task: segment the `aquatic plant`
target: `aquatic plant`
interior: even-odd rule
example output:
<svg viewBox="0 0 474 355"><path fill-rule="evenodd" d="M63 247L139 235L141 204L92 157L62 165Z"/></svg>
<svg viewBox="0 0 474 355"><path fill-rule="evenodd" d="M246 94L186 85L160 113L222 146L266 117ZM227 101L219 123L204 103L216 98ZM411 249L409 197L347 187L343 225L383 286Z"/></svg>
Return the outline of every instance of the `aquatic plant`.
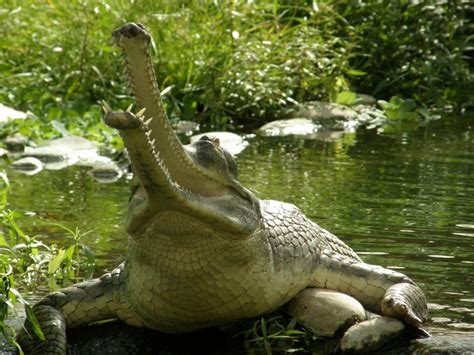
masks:
<svg viewBox="0 0 474 355"><path fill-rule="evenodd" d="M58 248L54 245L48 245L40 240L38 235L30 236L20 227L18 220L26 216L24 212L9 209L8 202L8 195L10 191L10 183L5 171L0 171L0 289L0 330L7 341L19 348L15 340L15 331L13 327L6 324L5 320L14 310L15 303L19 302L25 306L26 317L31 321L33 331L41 339L45 339L29 304L19 292L33 291L46 284L53 290L58 289L58 283L62 285L77 280L80 275L91 275L95 265L93 254L88 247L81 243L81 238L89 232L81 233L77 228L73 230L61 225L53 224L69 233L73 239L74 243L64 248Z"/></svg>

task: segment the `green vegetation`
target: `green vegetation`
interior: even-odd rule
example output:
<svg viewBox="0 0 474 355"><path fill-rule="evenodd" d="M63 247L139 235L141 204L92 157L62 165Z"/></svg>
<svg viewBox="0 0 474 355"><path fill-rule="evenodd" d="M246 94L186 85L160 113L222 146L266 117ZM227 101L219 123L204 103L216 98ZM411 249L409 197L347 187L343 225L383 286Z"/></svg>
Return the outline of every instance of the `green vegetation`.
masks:
<svg viewBox="0 0 474 355"><path fill-rule="evenodd" d="M288 320L281 315L275 314L271 314L254 321L254 325L244 332L248 353L260 353L271 354L275 351L281 353L305 352L305 347L308 346L309 340L312 336L309 332L298 326L294 319Z"/></svg>
<svg viewBox="0 0 474 355"><path fill-rule="evenodd" d="M143 22L155 38L155 67L168 111L173 120L184 119L217 126L242 125L250 128L280 116L281 112L298 102L320 99L350 104L354 92L362 92L387 100L396 95L415 100L417 106L458 107L473 105L472 90L473 76L466 55L472 46L472 27L467 20L473 6L464 1L449 1L435 6L425 2L395 1L329 1L320 3L309 1L262 1L251 3L244 1L107 1L27 1L6 0L0 8L0 38L0 102L22 110L29 110L39 118L39 133L54 134L50 127L52 121L61 122L69 131L101 140L105 137L113 141L103 124L97 102L103 98L114 107L123 109L133 100L129 95L119 51L113 47L110 31L128 21Z"/></svg>
<svg viewBox="0 0 474 355"><path fill-rule="evenodd" d="M18 290L23 292L34 291L47 284L51 290L59 289L59 285L63 286L78 280L79 276L91 277L94 267L94 257L88 247L80 243L81 238L86 234L60 225L53 225L66 231L73 238L73 242L69 247L59 248L55 245L48 245L41 241L39 236L30 236L20 227L18 220L26 216L25 212L8 209L8 194L10 190L10 183L5 172L0 171L0 299L0 331L6 339L19 348L15 340L15 331L12 326L7 326L5 322L8 315L13 312L15 303L20 302L25 306L26 314L32 325L32 329L40 339L45 339L30 305L23 298Z"/></svg>

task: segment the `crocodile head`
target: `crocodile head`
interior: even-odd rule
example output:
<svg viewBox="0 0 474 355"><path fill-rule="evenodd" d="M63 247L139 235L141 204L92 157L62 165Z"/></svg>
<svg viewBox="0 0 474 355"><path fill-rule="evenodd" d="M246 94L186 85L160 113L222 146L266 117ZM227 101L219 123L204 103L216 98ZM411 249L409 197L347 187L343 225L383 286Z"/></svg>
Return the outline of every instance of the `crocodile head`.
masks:
<svg viewBox="0 0 474 355"><path fill-rule="evenodd" d="M130 23L114 31L114 38L125 54L130 81L138 106L143 109L136 115L130 112L113 112L107 108L105 121L108 125L119 130L129 154L134 175L127 225L127 230L132 236L137 235L164 212L178 212L231 236L251 235L261 224L261 214L258 199L238 181L237 165L233 157L219 145L219 140L205 137L190 145L182 145L172 129L163 108L148 49L151 38L142 26Z"/></svg>

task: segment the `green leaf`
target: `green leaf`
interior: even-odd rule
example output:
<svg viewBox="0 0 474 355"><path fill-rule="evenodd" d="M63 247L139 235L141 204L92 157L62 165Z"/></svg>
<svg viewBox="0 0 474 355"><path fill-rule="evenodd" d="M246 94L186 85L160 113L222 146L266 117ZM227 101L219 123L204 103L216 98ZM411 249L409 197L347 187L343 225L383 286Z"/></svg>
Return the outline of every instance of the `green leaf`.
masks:
<svg viewBox="0 0 474 355"><path fill-rule="evenodd" d="M343 91L339 93L338 92L336 99L336 103L343 105L349 106L353 104L356 100L357 98L355 93L350 91Z"/></svg>
<svg viewBox="0 0 474 355"><path fill-rule="evenodd" d="M362 71L353 69L348 69L350 70L346 71L346 74L350 76L355 76L355 77L359 76L363 76L367 75L367 72Z"/></svg>
<svg viewBox="0 0 474 355"><path fill-rule="evenodd" d="M65 258L65 254L66 254L64 249L60 249L58 252L58 254L53 257L49 262L48 267L48 273L49 275L53 275L59 268L61 264L64 260Z"/></svg>
<svg viewBox="0 0 474 355"><path fill-rule="evenodd" d="M407 100L403 100L400 104L400 110L403 112L409 112L415 109L416 105L415 101L412 99L405 99Z"/></svg>
<svg viewBox="0 0 474 355"><path fill-rule="evenodd" d="M6 240L4 233L1 230L0 232L0 246L9 247L10 247L10 246Z"/></svg>
<svg viewBox="0 0 474 355"><path fill-rule="evenodd" d="M65 253L65 255L64 259L69 260L73 260L75 248L75 245L72 245L68 247Z"/></svg>
<svg viewBox="0 0 474 355"><path fill-rule="evenodd" d="M34 333L41 341L45 341L46 340L37 318L31 306L29 305L25 305L25 309L27 317L28 321L29 320Z"/></svg>

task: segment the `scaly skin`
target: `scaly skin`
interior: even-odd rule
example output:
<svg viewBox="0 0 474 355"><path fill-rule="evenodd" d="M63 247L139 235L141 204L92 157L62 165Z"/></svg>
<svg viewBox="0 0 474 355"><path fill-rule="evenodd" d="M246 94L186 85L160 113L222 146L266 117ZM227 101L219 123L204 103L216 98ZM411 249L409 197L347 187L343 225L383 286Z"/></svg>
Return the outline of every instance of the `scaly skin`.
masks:
<svg viewBox="0 0 474 355"><path fill-rule="evenodd" d="M417 327L426 319L426 300L421 290L406 275L381 267L363 263L353 250L333 235L305 217L297 207L282 202L258 199L241 185L237 177L237 166L231 155L221 148L217 140L205 137L190 146L182 146L172 131L164 113L147 48L151 38L141 25L127 24L113 33L125 53L133 89L140 107L145 109L136 114L129 112L114 112L106 105L105 123L119 130L129 154L135 175L126 226L130 236L127 259L120 267L98 279L81 283L47 296L34 307L47 339L44 344L30 339L24 331L18 339L27 352L64 354L66 347L65 328L81 326L95 321L116 318L130 325L147 327L170 333L182 333L253 317L274 311L289 301L305 287L327 288L351 295L373 312L398 318Z"/></svg>

